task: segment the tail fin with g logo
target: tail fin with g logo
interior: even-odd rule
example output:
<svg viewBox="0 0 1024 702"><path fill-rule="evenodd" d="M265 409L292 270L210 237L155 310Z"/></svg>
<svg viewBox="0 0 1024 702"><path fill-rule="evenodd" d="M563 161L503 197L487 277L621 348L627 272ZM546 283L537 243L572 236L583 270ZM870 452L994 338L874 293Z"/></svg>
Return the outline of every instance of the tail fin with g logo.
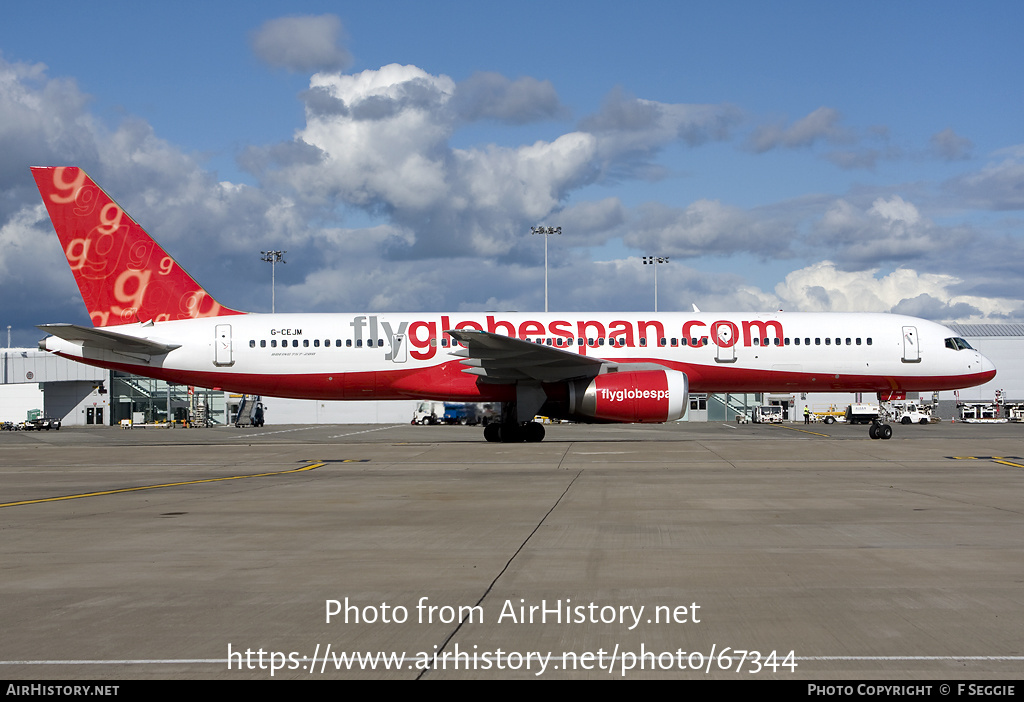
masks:
<svg viewBox="0 0 1024 702"><path fill-rule="evenodd" d="M95 327L242 314L218 303L79 167L33 167L31 170Z"/></svg>

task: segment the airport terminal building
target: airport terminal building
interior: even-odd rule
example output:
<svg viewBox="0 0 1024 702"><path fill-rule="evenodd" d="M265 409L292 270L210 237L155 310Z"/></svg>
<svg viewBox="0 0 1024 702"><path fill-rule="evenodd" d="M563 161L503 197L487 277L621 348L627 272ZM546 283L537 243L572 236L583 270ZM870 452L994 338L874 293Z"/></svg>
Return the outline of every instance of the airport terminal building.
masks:
<svg viewBox="0 0 1024 702"><path fill-rule="evenodd" d="M195 418L198 411L213 425L232 423L243 396L229 392L179 385L83 365L37 349L0 349L0 421L22 422L33 412L60 419L65 426L116 425L125 420L141 423L183 421L187 415ZM999 375L990 383L959 391L943 391L939 396L938 417L953 418L958 401L992 402L1000 389L1006 402L1024 402L1024 324L949 324L950 328L995 363ZM318 401L263 397L268 424L408 423L411 419L418 401ZM691 394L689 411L682 421L735 421L738 414L749 417L754 407L767 404L783 405L789 422L802 417L804 405L814 411L826 407L843 408L857 398L851 393L804 394L800 393L756 394Z"/></svg>

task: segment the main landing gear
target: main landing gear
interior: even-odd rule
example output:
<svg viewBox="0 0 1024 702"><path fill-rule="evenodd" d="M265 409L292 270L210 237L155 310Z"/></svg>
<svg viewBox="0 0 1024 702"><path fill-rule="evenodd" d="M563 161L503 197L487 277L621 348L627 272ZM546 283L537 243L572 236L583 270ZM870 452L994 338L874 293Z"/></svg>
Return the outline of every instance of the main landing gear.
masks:
<svg viewBox="0 0 1024 702"><path fill-rule="evenodd" d="M872 440L876 439L889 440L892 436L892 428L889 424L881 423L878 419L874 419L869 428L869 435Z"/></svg>
<svg viewBox="0 0 1024 702"><path fill-rule="evenodd" d="M545 436L545 430L543 425L534 421L519 422L516 402L502 402L500 421L488 424L484 430L484 437L489 442L515 443L522 442L541 442ZM532 417L532 411L527 415Z"/></svg>
<svg viewBox="0 0 1024 702"><path fill-rule="evenodd" d="M493 423L484 428L484 438L490 442L514 443L523 442L541 442L546 434L543 425L537 422L532 421L521 424L515 423Z"/></svg>

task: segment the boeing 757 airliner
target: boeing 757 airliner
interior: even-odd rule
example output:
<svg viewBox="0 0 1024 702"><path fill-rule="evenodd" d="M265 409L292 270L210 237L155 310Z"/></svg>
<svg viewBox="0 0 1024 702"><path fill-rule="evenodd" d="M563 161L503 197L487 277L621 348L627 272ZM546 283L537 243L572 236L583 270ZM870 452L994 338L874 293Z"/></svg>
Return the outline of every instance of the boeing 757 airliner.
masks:
<svg viewBox="0 0 1024 702"><path fill-rule="evenodd" d="M946 327L918 318L878 313L399 313L261 314L241 312L219 304L79 167L41 167L31 169L94 325L41 324L48 334L39 347L75 361L179 383L268 396L338 400L422 399L502 402L502 420L484 429L487 441L542 441L545 428L532 420L536 414L587 422L666 422L681 418L687 409L689 392L712 393L862 391L888 397L911 391L934 391L972 387L994 378L994 364ZM891 427L872 426L872 437L889 438Z"/></svg>

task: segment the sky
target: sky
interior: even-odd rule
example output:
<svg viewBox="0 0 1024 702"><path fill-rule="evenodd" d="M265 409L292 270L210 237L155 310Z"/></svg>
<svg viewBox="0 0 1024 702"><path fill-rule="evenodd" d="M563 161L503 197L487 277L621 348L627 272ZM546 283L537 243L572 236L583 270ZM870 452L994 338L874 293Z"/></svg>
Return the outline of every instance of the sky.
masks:
<svg viewBox="0 0 1024 702"><path fill-rule="evenodd" d="M90 321L28 169L34 165L80 165L221 303L240 310L270 312L272 276L260 250L287 250L276 270L277 312L534 311L544 306L544 237L531 235L531 226L562 227L548 242L551 311L652 310L655 275L643 256L669 257L658 269L658 309L718 311L886 311L946 322L1024 322L1024 46L1019 40L1024 4L1007 2L532 2L273 2L59 2L5 5L0 35L0 328L10 325L13 346L35 346L41 323Z"/></svg>

